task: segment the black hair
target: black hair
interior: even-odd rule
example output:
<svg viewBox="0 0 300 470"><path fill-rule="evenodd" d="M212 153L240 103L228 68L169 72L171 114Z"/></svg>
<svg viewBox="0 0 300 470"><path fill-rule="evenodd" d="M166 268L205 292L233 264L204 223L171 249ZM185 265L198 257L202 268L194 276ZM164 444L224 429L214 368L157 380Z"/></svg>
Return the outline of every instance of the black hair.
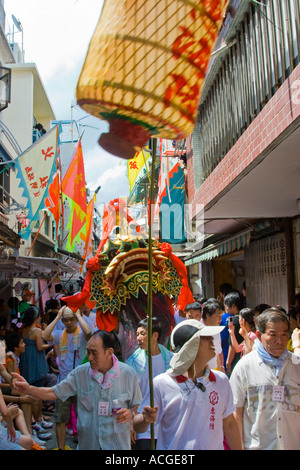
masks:
<svg viewBox="0 0 300 470"><path fill-rule="evenodd" d="M228 306L229 307L236 306L240 311L243 307L243 300L239 292L237 291L233 291L229 293L228 293L224 299L224 304Z"/></svg>
<svg viewBox="0 0 300 470"><path fill-rule="evenodd" d="M229 283L222 283L219 288L219 291L225 296L230 292L234 289L233 288L231 284Z"/></svg>
<svg viewBox="0 0 300 470"><path fill-rule="evenodd" d="M26 328L26 326L31 326L36 318L40 315L40 313L36 306L32 306L25 310L23 318L23 324Z"/></svg>
<svg viewBox="0 0 300 470"><path fill-rule="evenodd" d="M162 333L162 325L160 321L155 317L152 317L152 334L156 332L158 333L158 341L160 340ZM146 328L144 329L148 330L148 320L149 319L145 318L138 323L137 328L141 327L142 328Z"/></svg>
<svg viewBox="0 0 300 470"><path fill-rule="evenodd" d="M192 302L194 303L190 303L186 305L185 310L186 311L192 309L196 310L200 310L200 311L202 310L201 305L199 302Z"/></svg>
<svg viewBox="0 0 300 470"><path fill-rule="evenodd" d="M259 304L253 308L255 314L255 312L258 312L260 314L265 310L271 308L271 306L267 304L261 303L263 304Z"/></svg>
<svg viewBox="0 0 300 470"><path fill-rule="evenodd" d="M49 299L51 300L47 300L45 304L45 311L49 310L58 309L60 308L60 303L58 299Z"/></svg>
<svg viewBox="0 0 300 470"><path fill-rule="evenodd" d="M300 309L300 293L297 293L295 296L295 305L298 310Z"/></svg>
<svg viewBox="0 0 300 470"><path fill-rule="evenodd" d="M197 296L196 298L195 296L195 301L200 303L201 305L207 301L207 298L202 296Z"/></svg>
<svg viewBox="0 0 300 470"><path fill-rule="evenodd" d="M255 326L254 317L255 319L254 310L248 307L241 310L240 310L239 314L250 326L252 330L255 330Z"/></svg>
<svg viewBox="0 0 300 470"><path fill-rule="evenodd" d="M56 284L55 287L55 292L57 293L61 291L62 289L62 285L60 284Z"/></svg>
<svg viewBox="0 0 300 470"><path fill-rule="evenodd" d="M103 347L105 350L111 348L113 348L115 351L116 346L115 337L113 333L105 330L97 330L91 335L90 339L93 337L99 337L101 338L103 343Z"/></svg>
<svg viewBox="0 0 300 470"><path fill-rule="evenodd" d="M202 317L204 320L208 317L206 316L212 316L218 309L222 310L222 304L217 300L209 300L203 304L202 311Z"/></svg>
<svg viewBox="0 0 300 470"><path fill-rule="evenodd" d="M289 318L292 318L298 321L299 319L299 312L295 306L290 306L288 312L288 313Z"/></svg>
<svg viewBox="0 0 300 470"><path fill-rule="evenodd" d="M7 349L9 351L14 352L15 348L16 348L19 346L21 339L22 341L22 336L16 333L12 333L5 338Z"/></svg>

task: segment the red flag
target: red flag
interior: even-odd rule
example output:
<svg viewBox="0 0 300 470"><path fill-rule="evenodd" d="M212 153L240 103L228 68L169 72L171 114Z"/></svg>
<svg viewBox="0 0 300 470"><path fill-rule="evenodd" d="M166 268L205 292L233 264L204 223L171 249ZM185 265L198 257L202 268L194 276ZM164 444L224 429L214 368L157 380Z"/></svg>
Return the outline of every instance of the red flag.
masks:
<svg viewBox="0 0 300 470"><path fill-rule="evenodd" d="M87 207L86 195L85 174L81 140L79 140L75 148L74 155L67 171L63 179L62 184L62 190L63 194L78 204L82 211L86 213Z"/></svg>
<svg viewBox="0 0 300 470"><path fill-rule="evenodd" d="M104 205L103 212L102 227L103 225L102 234L102 238L97 250L97 256L101 251L101 250L105 244L113 228L116 223L116 219L115 214L110 211L106 205Z"/></svg>
<svg viewBox="0 0 300 470"><path fill-rule="evenodd" d="M78 208L74 207L74 211L72 215L71 237L71 240L74 240L79 232L81 232L82 229L86 223L86 218L81 219L80 214L80 209L78 213L77 214L77 209Z"/></svg>
<svg viewBox="0 0 300 470"><path fill-rule="evenodd" d="M84 244L85 242L84 252L82 256L85 260L89 258L89 257L92 253L93 249L93 224L94 208L96 200L96 195L95 193L93 197L89 202L89 203L87 207L87 217L86 234L83 238Z"/></svg>
<svg viewBox="0 0 300 470"><path fill-rule="evenodd" d="M49 186L49 195L45 200L45 206L48 211L51 212L54 218L56 226L56 233L58 233L59 222L61 217L60 198L60 178L58 170L54 176L53 181Z"/></svg>
<svg viewBox="0 0 300 470"><path fill-rule="evenodd" d="M86 194L85 175L81 141L79 140L76 145L73 158L66 173L62 181L62 191L64 200L67 199L71 211L67 229L69 229L69 233L66 247L65 248L71 251L73 250L75 241L76 241L80 244L85 235L87 218L87 205Z"/></svg>

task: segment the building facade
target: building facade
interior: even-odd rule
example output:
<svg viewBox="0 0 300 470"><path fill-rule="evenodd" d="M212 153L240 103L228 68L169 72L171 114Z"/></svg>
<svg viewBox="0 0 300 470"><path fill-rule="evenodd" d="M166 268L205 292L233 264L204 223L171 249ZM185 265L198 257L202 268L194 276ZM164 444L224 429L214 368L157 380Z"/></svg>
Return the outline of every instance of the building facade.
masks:
<svg viewBox="0 0 300 470"><path fill-rule="evenodd" d="M299 190L298 186L299 164L298 146L300 117L300 29L299 2L295 0L270 0L266 2L254 2L246 0L233 0L213 54L201 98L195 131L187 141L187 174L189 202L193 219L197 219L197 208L204 206L204 241L198 250L196 244L192 255L186 257L185 262L191 272L191 279L201 278L201 282L191 286L197 294L200 289L205 296L217 296L221 282L229 282L240 291L242 283L246 281L247 303L253 307L260 302L287 308L294 303L294 296L300 289L298 261L299 255Z"/></svg>
<svg viewBox="0 0 300 470"><path fill-rule="evenodd" d="M26 204L27 200L23 194L23 190L17 177L14 162L20 155L52 128L53 122L56 118L36 64L25 62L25 56L22 41L16 42L22 35L11 34L11 23L17 21L15 18L6 18L3 0L0 3L0 155L0 297L6 300L11 296L19 295L21 291L14 288L18 280L22 283L29 282L35 293L35 300L38 306L43 308L50 283L60 282L61 278L70 277L76 273L76 262L72 266L66 262L70 256L55 251L56 239L53 219L44 211L40 211L37 227L31 231L29 239L22 239L18 233L28 225ZM41 125L42 133L36 127L37 123ZM17 27L23 32L21 22Z"/></svg>

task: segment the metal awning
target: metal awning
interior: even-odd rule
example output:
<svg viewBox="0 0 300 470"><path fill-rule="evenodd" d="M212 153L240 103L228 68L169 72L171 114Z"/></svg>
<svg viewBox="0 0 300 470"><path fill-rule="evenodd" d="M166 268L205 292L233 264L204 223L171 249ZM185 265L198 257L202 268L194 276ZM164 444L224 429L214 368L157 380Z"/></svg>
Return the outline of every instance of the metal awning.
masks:
<svg viewBox="0 0 300 470"><path fill-rule="evenodd" d="M188 266L201 262L210 260L217 257L226 255L245 248L245 247L249 246L251 234L251 230L247 231L239 234L221 243L213 245L210 245L204 249L199 251L196 255L189 259L185 261L185 265Z"/></svg>
<svg viewBox="0 0 300 470"><path fill-rule="evenodd" d="M56 275L61 276L65 274L75 274L76 270L61 260L54 258L31 257L11 256L5 261L0 260L0 273L10 274L13 277L36 279L43 279L52 278Z"/></svg>
<svg viewBox="0 0 300 470"><path fill-rule="evenodd" d="M259 233L259 232L263 233L274 225L270 219L265 219L257 222L249 229L247 231L241 232L230 238L226 240L219 243L209 245L201 250L197 251L192 257L185 260L185 265L188 266L201 262L211 260L215 258L239 251L249 246L251 237L251 234Z"/></svg>

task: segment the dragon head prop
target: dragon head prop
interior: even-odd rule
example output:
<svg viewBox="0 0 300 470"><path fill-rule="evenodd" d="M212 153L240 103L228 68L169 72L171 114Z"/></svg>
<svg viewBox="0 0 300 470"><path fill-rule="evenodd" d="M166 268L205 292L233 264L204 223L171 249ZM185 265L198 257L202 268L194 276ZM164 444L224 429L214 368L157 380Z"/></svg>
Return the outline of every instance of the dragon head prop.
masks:
<svg viewBox="0 0 300 470"><path fill-rule="evenodd" d="M120 239L113 240L108 239L99 255L89 259L87 263L87 274L82 291L75 295L63 298L69 307L75 311L84 303L91 309L96 309L96 322L98 328L108 331L118 331L120 322L124 325L129 322L135 327L141 319L147 317L147 294L149 279L148 242L142 238ZM187 303L194 301L192 293L189 288L187 278L187 271L184 264L173 252L170 244L153 241L152 256L152 280L153 302L153 314L162 322L166 336L168 336L175 324L173 303L177 298L177 308L183 311Z"/></svg>

